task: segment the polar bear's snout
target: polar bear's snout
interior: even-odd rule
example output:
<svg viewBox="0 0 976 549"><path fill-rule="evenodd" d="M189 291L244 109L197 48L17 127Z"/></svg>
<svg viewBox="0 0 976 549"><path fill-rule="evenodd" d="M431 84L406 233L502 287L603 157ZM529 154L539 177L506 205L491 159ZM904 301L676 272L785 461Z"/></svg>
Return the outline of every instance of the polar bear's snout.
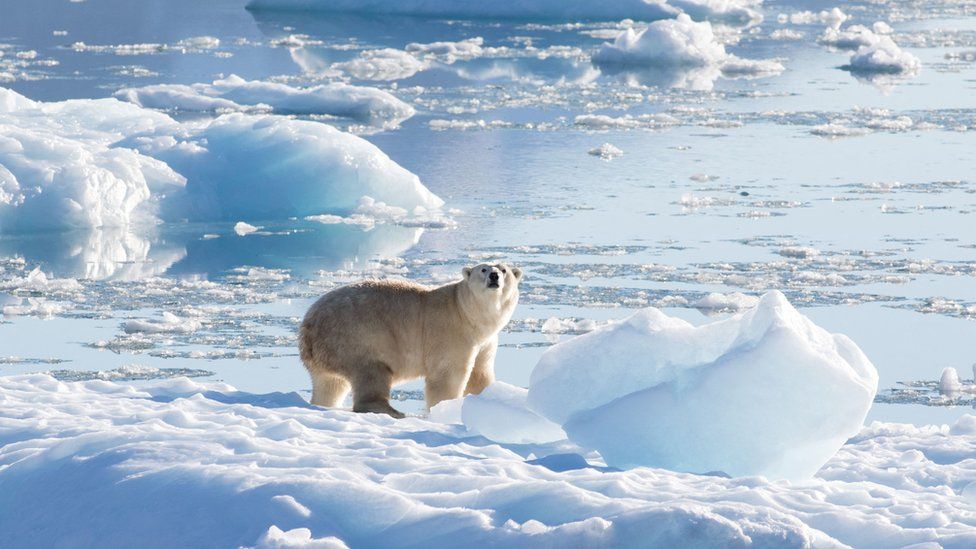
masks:
<svg viewBox="0 0 976 549"><path fill-rule="evenodd" d="M492 288L499 288L499 274L496 269L492 268L491 272L488 274L487 281L487 287Z"/></svg>

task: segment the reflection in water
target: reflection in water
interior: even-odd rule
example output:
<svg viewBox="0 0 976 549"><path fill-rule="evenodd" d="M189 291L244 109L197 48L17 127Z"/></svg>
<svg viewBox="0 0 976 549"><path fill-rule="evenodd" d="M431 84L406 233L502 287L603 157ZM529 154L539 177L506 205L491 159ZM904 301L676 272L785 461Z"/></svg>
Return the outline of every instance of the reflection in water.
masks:
<svg viewBox="0 0 976 549"><path fill-rule="evenodd" d="M390 224L378 225L370 230L364 230L358 226L342 224L324 225L316 223L304 223L298 228L275 228L271 227L242 237L224 230L219 238L203 238L199 235L186 242L187 255L184 259L173 266L168 274L217 274L241 266L253 266L278 269L288 269L297 274L310 275L321 269L346 268L372 259L396 257L417 244L424 229L404 227Z"/></svg>
<svg viewBox="0 0 976 549"><path fill-rule="evenodd" d="M162 274L185 255L185 250L180 244L161 237L153 228L140 233L120 228L41 233L32 235L5 236L0 239L0 256L22 256L29 265L39 265L45 271L59 278L69 277L96 280L136 280Z"/></svg>
<svg viewBox="0 0 976 549"><path fill-rule="evenodd" d="M37 266L56 277L98 280L137 280L155 276L200 274L213 276L241 266L287 269L300 274L311 274L321 269L344 268L374 259L396 257L416 245L424 229L385 224L366 230L354 225L324 225L312 222L292 222L287 226L273 226L246 236L237 236L229 224L158 227L140 231L120 229L98 229L0 238L0 256L24 258L28 265Z"/></svg>

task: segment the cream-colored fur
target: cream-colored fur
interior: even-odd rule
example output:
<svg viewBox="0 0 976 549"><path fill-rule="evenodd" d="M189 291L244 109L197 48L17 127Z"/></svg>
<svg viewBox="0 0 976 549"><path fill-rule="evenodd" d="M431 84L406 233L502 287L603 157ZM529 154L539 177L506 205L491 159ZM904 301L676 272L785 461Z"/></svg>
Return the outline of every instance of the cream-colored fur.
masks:
<svg viewBox="0 0 976 549"><path fill-rule="evenodd" d="M479 393L494 380L494 363L499 331L507 324L518 302L518 285L522 277L521 269L501 264L465 267L461 281L434 288L403 281L364 281L337 289L325 295L311 306L302 323L299 334L300 356L311 376L313 385L312 404L330 407L339 406L349 391L353 390L353 411L376 412L398 417L404 416L389 404L390 389L395 383L425 377L425 395L428 408L444 400L457 398L467 393Z"/></svg>

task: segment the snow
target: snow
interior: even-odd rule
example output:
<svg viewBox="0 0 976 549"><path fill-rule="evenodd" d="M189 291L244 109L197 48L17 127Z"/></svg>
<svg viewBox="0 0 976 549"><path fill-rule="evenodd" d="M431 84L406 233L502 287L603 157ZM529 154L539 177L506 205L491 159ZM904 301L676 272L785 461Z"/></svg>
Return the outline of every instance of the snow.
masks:
<svg viewBox="0 0 976 549"><path fill-rule="evenodd" d="M751 60L739 58L726 52L724 45L715 36L712 25L707 22L695 22L685 13L676 18L654 22L639 32L630 27L622 31L611 44L606 42L592 58L596 65L676 68L716 67L725 72L737 74L759 74L780 72L784 68L779 62L771 60Z"/></svg>
<svg viewBox="0 0 976 549"><path fill-rule="evenodd" d="M928 543L954 548L976 545L976 524L968 498L976 475L974 416L966 416L951 427L875 423L859 432L808 483L792 484L755 477L727 478L644 468L615 473L565 443L514 445L473 437L461 426L311 407L296 393L243 393L225 384L180 378L129 385L110 381L60 382L47 375L0 376L0 508L17 512L0 514L4 543L13 546L267 547L454 546L459 538L472 545L541 546L688 546L690 532L706 545L795 547L820 546L892 547Z"/></svg>
<svg viewBox="0 0 976 549"><path fill-rule="evenodd" d="M0 87L0 232L19 232L42 229L117 227L187 219L198 221L284 218L328 213L342 215L353 212L364 195L407 212L437 210L443 203L412 174L364 139L322 123L273 115L228 114L217 118L179 122L159 112L113 99L81 100L47 103L36 102Z"/></svg>
<svg viewBox="0 0 976 549"><path fill-rule="evenodd" d="M209 84L194 84L189 86L177 84L161 84L135 88L126 88L115 92L114 97L148 108L171 110L204 111L227 111L268 110L283 114L309 114L328 115L353 119L365 123L385 127L394 127L416 113L414 109L388 92L374 88L335 83L303 88L298 88L280 83L257 81L248 81L236 75L232 75Z"/></svg>
<svg viewBox="0 0 976 549"><path fill-rule="evenodd" d="M461 399L439 403L431 412L431 419L443 423L454 423L463 424L469 433L482 436L497 442L520 444L556 442L566 439L566 435L560 427L529 409L526 404L528 390L496 380L478 395L469 395Z"/></svg>
<svg viewBox="0 0 976 549"><path fill-rule="evenodd" d="M735 476L762 475L772 478L803 479L812 476L862 424L877 389L877 371L856 345L845 336L830 334L796 311L780 292L765 293L755 308L729 318L698 327L653 308L641 310L628 319L556 345L545 352L530 376L529 407L561 426L576 444L599 451L609 465L621 468L651 466L700 473L719 471Z"/></svg>

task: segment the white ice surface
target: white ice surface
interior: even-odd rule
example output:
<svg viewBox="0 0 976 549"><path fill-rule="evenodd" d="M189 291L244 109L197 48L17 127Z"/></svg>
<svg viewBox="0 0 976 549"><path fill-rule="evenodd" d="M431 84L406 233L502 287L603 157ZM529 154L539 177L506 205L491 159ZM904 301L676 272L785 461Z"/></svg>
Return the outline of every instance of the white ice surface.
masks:
<svg viewBox="0 0 976 549"><path fill-rule="evenodd" d="M697 327L652 308L642 310L628 319L556 345L545 352L530 376L529 407L562 426L573 442L599 451L609 465L624 468L642 465L702 473L718 470L734 476L763 475L773 478L803 479L813 475L861 425L873 401L878 381L876 369L853 342L844 336L830 334L796 311L779 291L765 294L755 308L729 318Z"/></svg>
<svg viewBox="0 0 976 549"><path fill-rule="evenodd" d="M896 547L925 542L960 548L976 545L976 515L965 494L976 478L976 418L967 415L952 428L875 423L860 432L839 451L811 481L797 485L754 477L730 479L643 468L610 473L591 466L563 443L531 446L493 444L467 434L462 427L310 407L296 394L249 394L218 383L198 383L183 379L132 385L105 381L59 382L45 375L0 377L0 525L4 544L16 547L58 546L141 547L305 547L313 541L324 546L420 546L495 545L527 547L635 546L686 547L693 538L699 546L742 547Z"/></svg>
<svg viewBox="0 0 976 549"><path fill-rule="evenodd" d="M319 122L290 119L284 116L231 114L212 120L177 122L165 114L114 99L78 100L49 103L36 102L0 87L0 232L18 232L42 229L121 227L164 220L193 219L198 221L281 218L329 213L344 215L355 211L364 196L408 212L437 210L443 203L412 174L364 139Z"/></svg>
<svg viewBox="0 0 976 549"><path fill-rule="evenodd" d="M782 71L783 67L779 62L771 60L750 60L737 57L726 52L725 47L717 38L710 22L696 22L683 13L675 19L657 21L640 30L629 28L622 31L612 43L606 43L593 56L593 61L599 65L671 68L688 68L715 67L725 72L738 75L774 73Z"/></svg>
<svg viewBox="0 0 976 549"><path fill-rule="evenodd" d="M522 444L533 443L548 443L566 439L566 435L560 427L529 409L526 404L528 390L496 380L478 395L468 395L460 399L441 402L431 410L430 419L437 422L464 424L470 434L481 435L496 442Z"/></svg>
<svg viewBox="0 0 976 549"><path fill-rule="evenodd" d="M299 88L280 83L260 81L248 81L236 75L231 75L210 84L161 84L120 90L114 94L116 98L149 108L171 110L200 111L229 111L268 110L283 114L309 114L328 115L352 119L365 123L385 127L394 127L414 114L414 109L388 92L374 88L335 83Z"/></svg>

